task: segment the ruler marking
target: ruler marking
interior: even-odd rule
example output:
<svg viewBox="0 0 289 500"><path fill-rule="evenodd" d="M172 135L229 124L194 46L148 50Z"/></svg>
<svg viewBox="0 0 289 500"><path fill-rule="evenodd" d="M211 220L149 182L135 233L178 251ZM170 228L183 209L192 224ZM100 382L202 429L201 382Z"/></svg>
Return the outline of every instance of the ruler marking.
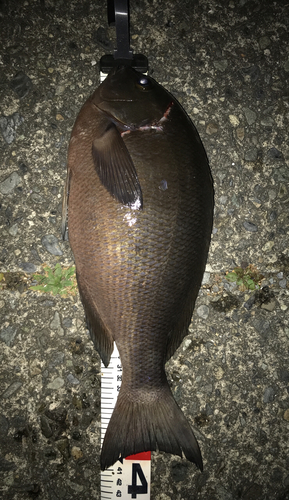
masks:
<svg viewBox="0 0 289 500"><path fill-rule="evenodd" d="M150 452L146 452L128 457L121 462L119 460L112 466L101 473L101 500L112 500L119 496L124 500L130 500L136 498L139 500L150 500L150 483L151 469ZM101 446L103 443L104 437L116 402L121 382L122 368L120 358L116 346L115 346L110 362L109 367L106 368L102 363L101 368Z"/></svg>

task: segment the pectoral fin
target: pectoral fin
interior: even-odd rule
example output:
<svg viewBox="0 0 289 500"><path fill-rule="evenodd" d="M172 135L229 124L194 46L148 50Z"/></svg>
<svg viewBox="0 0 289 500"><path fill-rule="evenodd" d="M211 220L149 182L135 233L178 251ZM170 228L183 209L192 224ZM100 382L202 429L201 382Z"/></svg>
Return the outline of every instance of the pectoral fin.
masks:
<svg viewBox="0 0 289 500"><path fill-rule="evenodd" d="M99 138L95 139L92 146L92 153L94 165L101 182L113 197L123 204L135 208L141 209L143 204L141 187L138 178L133 162L120 133L114 123L110 123L103 135Z"/></svg>

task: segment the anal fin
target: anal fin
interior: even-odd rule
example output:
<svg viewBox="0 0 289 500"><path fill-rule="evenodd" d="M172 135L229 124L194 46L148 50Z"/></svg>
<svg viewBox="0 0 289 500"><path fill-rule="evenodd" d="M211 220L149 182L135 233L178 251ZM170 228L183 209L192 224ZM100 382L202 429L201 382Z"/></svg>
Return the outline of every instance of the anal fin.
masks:
<svg viewBox="0 0 289 500"><path fill-rule="evenodd" d="M110 333L104 324L98 312L95 304L87 287L84 282L78 274L77 279L80 295L83 305L85 311L87 324L90 334L92 340L95 348L98 352L105 366L109 365L111 355L113 351L114 345L114 341Z"/></svg>

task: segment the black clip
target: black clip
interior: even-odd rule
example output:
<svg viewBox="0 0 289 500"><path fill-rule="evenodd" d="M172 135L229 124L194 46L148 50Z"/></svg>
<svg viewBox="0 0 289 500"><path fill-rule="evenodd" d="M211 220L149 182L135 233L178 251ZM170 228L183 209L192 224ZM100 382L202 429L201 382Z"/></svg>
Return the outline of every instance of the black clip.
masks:
<svg viewBox="0 0 289 500"><path fill-rule="evenodd" d="M108 22L110 26L115 25L116 29L117 43L117 47L114 51L114 59L129 60L133 59L133 54L130 45L129 22L129 9L128 0L114 0L114 12L112 14L112 10L109 6L110 3L113 3L108 0Z"/></svg>
<svg viewBox="0 0 289 500"><path fill-rule="evenodd" d="M147 73L148 69L148 60L144 55L140 54L133 55L133 52L130 47L129 11L129 0L107 0L107 6L108 22L109 26L116 26L117 47L114 51L114 55L105 55L100 58L100 70L102 74L108 74L113 67L121 65L130 66L142 73Z"/></svg>

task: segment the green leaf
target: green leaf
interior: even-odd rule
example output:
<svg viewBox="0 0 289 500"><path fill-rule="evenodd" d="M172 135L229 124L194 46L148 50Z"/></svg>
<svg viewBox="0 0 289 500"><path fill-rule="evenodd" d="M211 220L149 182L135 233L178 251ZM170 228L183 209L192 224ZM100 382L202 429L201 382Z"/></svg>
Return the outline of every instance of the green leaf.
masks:
<svg viewBox="0 0 289 500"><path fill-rule="evenodd" d="M35 286L31 286L30 289L37 291L46 291L45 287L41 285L37 285Z"/></svg>
<svg viewBox="0 0 289 500"><path fill-rule="evenodd" d="M255 284L253 280L252 279L248 279L247 281L247 285L249 289L255 289Z"/></svg>
<svg viewBox="0 0 289 500"><path fill-rule="evenodd" d="M230 272L232 273L228 273L226 276L226 279L231 282L233 282L237 280L237 276L234 272Z"/></svg>
<svg viewBox="0 0 289 500"><path fill-rule="evenodd" d="M47 272L48 276L49 279L53 279L54 275L52 269L48 267L46 267L45 270Z"/></svg>
<svg viewBox="0 0 289 500"><path fill-rule="evenodd" d="M33 275L33 280L34 280L40 283L45 279L45 276L36 274L37 275Z"/></svg>
<svg viewBox="0 0 289 500"><path fill-rule="evenodd" d="M236 273L238 277L242 277L244 274L244 270L240 267L236 267L235 269L234 267L234 272Z"/></svg>
<svg viewBox="0 0 289 500"><path fill-rule="evenodd" d="M45 284L51 286L49 285L54 285L55 282L54 279L46 278Z"/></svg>
<svg viewBox="0 0 289 500"><path fill-rule="evenodd" d="M75 272L75 266L72 267L67 269L66 274L65 273L66 278L70 278Z"/></svg>
<svg viewBox="0 0 289 500"><path fill-rule="evenodd" d="M47 266L43 269L45 270L45 275L33 275L34 280L38 283L36 284L38 285L30 287L33 290L51 293L54 295L58 294L63 295L68 293L66 292L74 293L76 292L75 277L75 266L66 269L62 269L60 264L58 262L53 270Z"/></svg>
<svg viewBox="0 0 289 500"><path fill-rule="evenodd" d="M56 277L61 277L62 273L62 270L60 265L58 264L60 263L57 263L55 268L54 275Z"/></svg>
<svg viewBox="0 0 289 500"><path fill-rule="evenodd" d="M73 282L70 280L63 280L62 283L62 287L68 287L73 285Z"/></svg>

